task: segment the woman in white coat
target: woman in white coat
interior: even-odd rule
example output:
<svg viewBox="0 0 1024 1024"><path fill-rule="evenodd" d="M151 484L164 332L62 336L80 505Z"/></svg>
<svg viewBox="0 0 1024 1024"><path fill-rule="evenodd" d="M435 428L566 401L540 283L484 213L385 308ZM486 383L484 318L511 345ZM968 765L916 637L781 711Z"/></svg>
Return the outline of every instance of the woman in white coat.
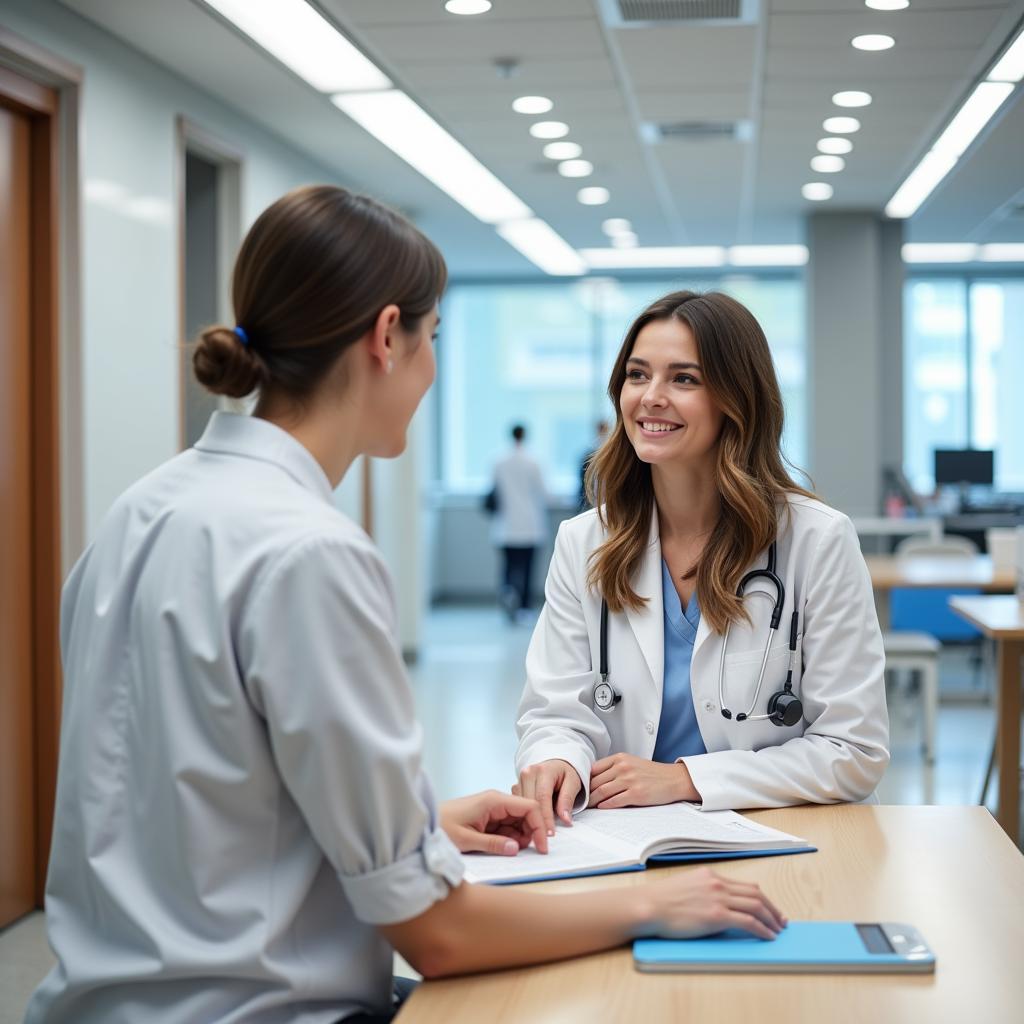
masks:
<svg viewBox="0 0 1024 1024"><path fill-rule="evenodd" d="M461 850L513 855L530 842L547 849L541 813L533 801L490 792L437 805L421 766L421 736L395 633L395 607L389 576L370 538L334 507L333 492L357 457L394 457L404 451L407 427L435 372L432 336L446 273L439 251L404 218L366 198L324 185L291 192L259 216L242 245L232 281L237 326L207 328L195 351L196 376L213 393L238 397L259 391L253 416L216 413L198 444L145 476L117 500L64 587L61 630L65 688L56 812L46 898L49 939L59 962L29 1003L27 1024L234 1024L380 1022L392 1018L392 946L428 976L473 971L583 954L658 932L701 934L734 925L771 939L785 922L755 886L690 874L604 894L549 896L462 884Z"/></svg>
<svg viewBox="0 0 1024 1024"><path fill-rule="evenodd" d="M869 579L850 520L796 484L786 470L780 447L783 405L767 341L755 318L741 304L721 293L674 292L651 304L631 326L612 371L608 392L617 409L616 426L591 463L588 480L595 508L561 525L548 575L545 605L531 642L518 722L517 792L540 801L550 829L555 814L568 825L572 810L692 801L712 810L860 800L870 797L888 762L888 722L883 681L884 655ZM608 606L606 665L601 658L602 601Z"/></svg>

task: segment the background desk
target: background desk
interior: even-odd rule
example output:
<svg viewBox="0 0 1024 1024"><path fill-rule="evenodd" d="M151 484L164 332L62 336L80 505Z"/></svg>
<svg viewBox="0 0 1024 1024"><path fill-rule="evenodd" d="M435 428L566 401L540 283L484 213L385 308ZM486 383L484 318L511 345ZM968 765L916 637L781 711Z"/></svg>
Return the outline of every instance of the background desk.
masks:
<svg viewBox="0 0 1024 1024"><path fill-rule="evenodd" d="M723 874L760 884L790 918L906 922L918 926L938 956L935 976L642 975L634 971L628 948L555 964L422 984L399 1017L399 1024L598 1024L675 1021L750 1024L754 1022L856 1024L879 1022L975 1022L979 1024L1020 1021L1024 1015L1024 976L1019 955L1024 943L1024 859L984 808L844 805L835 807L800 807L752 813L755 820L807 838L820 848L817 854L722 862L713 866ZM645 873L541 883L544 892L594 891L594 899L610 887L641 885L668 872L695 870L691 866L654 868Z"/></svg>
<svg viewBox="0 0 1024 1024"><path fill-rule="evenodd" d="M1011 567L994 568L990 557L986 555L964 557L942 556L917 556L869 555L865 557L874 591L880 626L884 632L890 627L889 596L891 590L898 588L978 589L987 593L1011 593L1015 586L1015 569Z"/></svg>
<svg viewBox="0 0 1024 1024"><path fill-rule="evenodd" d="M1019 841L1020 788L1021 662L1024 657L1024 605L1014 595L1007 596L953 597L949 602L952 609L996 642L996 752L998 776L998 800L997 819L1015 843Z"/></svg>

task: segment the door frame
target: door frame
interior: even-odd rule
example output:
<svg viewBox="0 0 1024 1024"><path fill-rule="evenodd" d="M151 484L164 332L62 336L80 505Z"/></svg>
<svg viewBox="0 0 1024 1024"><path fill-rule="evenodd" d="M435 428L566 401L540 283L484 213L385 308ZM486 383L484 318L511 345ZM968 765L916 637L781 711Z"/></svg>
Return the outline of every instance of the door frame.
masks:
<svg viewBox="0 0 1024 1024"><path fill-rule="evenodd" d="M67 566L63 560L77 557L83 538L81 455L81 361L79 341L78 116L82 69L0 27L0 95L4 104L30 117L33 185L45 181L45 188L33 187L31 217L31 267L32 295L30 301L32 472L32 681L33 685L35 846L35 899L42 907L52 828L58 757L61 698L59 634L60 587Z"/></svg>
<svg viewBox="0 0 1024 1024"><path fill-rule="evenodd" d="M234 322L230 293L230 274L242 237L242 218L244 151L184 115L176 118L175 187L177 209L178 334L182 348L194 340L184 336L187 322L185 261L186 257L186 156L191 153L217 165L219 171L218 184L218 303L218 315L222 323ZM186 392L189 361L182 358L179 362L178 443L179 449L186 447ZM221 400L225 408L233 407L230 400Z"/></svg>

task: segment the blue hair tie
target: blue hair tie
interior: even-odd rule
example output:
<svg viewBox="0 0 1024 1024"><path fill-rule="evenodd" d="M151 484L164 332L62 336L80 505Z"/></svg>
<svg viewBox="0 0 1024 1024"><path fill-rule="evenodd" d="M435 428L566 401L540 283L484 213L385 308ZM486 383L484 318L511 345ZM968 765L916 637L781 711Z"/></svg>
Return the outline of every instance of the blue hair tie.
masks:
<svg viewBox="0 0 1024 1024"><path fill-rule="evenodd" d="M249 339L245 330L240 326L235 326L233 329L233 333L237 336L242 345L247 347L249 344Z"/></svg>

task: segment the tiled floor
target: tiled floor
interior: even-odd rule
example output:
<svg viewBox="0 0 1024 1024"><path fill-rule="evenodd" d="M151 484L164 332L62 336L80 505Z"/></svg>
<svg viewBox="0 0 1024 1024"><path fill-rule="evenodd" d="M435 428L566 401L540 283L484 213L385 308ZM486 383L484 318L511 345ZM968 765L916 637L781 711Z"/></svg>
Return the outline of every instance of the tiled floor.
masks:
<svg viewBox="0 0 1024 1024"><path fill-rule="evenodd" d="M512 725L521 688L524 657L530 634L530 627L506 625L498 611L487 608L440 608L430 618L422 656L412 673L420 717L424 725L426 766L441 799L488 787L505 788L513 781L512 763L515 745ZM942 655L942 688L947 697L939 711L937 762L931 770L924 765L920 753L919 701L902 686L890 695L892 762L878 792L881 803L976 803L992 739L993 713L983 702L965 653L953 650ZM35 914L0 933L0 1024L20 1023L26 998L53 961L45 942L42 914Z"/></svg>

